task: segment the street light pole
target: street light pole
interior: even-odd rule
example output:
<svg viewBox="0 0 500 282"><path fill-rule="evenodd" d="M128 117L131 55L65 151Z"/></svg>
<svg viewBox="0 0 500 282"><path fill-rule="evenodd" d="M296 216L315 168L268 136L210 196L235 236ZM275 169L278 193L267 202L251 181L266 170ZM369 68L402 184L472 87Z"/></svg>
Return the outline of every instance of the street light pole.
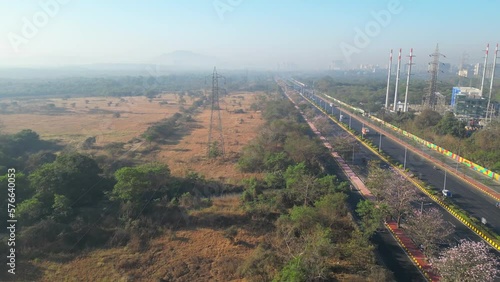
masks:
<svg viewBox="0 0 500 282"><path fill-rule="evenodd" d="M447 172L445 168L444 172L445 170L444 179L444 183L443 190L446 190L446 182Z"/></svg>
<svg viewBox="0 0 500 282"><path fill-rule="evenodd" d="M406 165L407 151L407 147L405 147L404 162L404 171L406 169Z"/></svg>
<svg viewBox="0 0 500 282"><path fill-rule="evenodd" d="M381 152L381 147L382 137L381 139L382 136L380 130L379 133L379 150L377 151Z"/></svg>
<svg viewBox="0 0 500 282"><path fill-rule="evenodd" d="M351 129L351 118L352 114L350 114L349 117L349 129Z"/></svg>

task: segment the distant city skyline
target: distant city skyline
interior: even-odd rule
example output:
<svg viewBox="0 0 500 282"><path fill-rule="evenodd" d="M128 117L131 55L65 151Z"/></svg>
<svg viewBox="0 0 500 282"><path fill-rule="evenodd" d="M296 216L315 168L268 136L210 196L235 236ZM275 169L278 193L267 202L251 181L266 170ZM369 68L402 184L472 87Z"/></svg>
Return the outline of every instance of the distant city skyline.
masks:
<svg viewBox="0 0 500 282"><path fill-rule="evenodd" d="M128 0L122 1L42 0L38 1L0 1L0 14L2 21L0 28L0 67L17 66L57 66L100 63L144 63L162 55L181 50L190 51L203 56L213 57L228 67L274 69L287 65L306 70L325 70L330 68L334 62L341 62L348 68L371 64L386 68L390 48L394 50L396 58L399 48L403 48L402 57L405 63L410 48L414 48L416 69L426 66L435 47L438 42L441 52L447 55L443 62L458 66L465 51L468 55L468 64L481 63L485 46L489 42L491 54L500 38L493 22L500 7L500 3L493 0L486 0L459 2L446 0L437 2L404 0L352 1L325 1L319 2L296 0L284 2L264 0L156 1L141 2Z"/></svg>

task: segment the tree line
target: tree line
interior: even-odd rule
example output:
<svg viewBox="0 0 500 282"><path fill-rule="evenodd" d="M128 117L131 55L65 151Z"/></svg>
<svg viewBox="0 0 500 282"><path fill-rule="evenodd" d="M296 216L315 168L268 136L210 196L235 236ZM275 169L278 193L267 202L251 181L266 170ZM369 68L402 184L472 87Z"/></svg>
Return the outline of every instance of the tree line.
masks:
<svg viewBox="0 0 500 282"><path fill-rule="evenodd" d="M369 281L384 281L391 278L391 274L375 262L374 245L353 220L347 204L347 183L339 181L336 176L329 174L324 162L328 157L329 153L313 134L298 112L288 100L268 97L262 115L266 122L255 139L243 149L238 164L241 170L247 172L263 172L265 177L248 179L241 197L243 207L252 220L253 227L264 232L266 238L240 268L240 274L251 281L325 281L348 275Z"/></svg>
<svg viewBox="0 0 500 282"><path fill-rule="evenodd" d="M80 77L36 79L0 79L0 97L7 97L11 98L40 96L59 97L79 97L102 96L114 97L141 96L153 97L163 92L169 92L182 93L190 91L194 89L211 89L212 84L211 80L205 74L193 73L187 74L154 75L148 76L118 76L96 77ZM268 75L259 73L252 73L248 75L233 72L228 74L227 79L221 82L219 87L228 91L268 91L273 90L274 85Z"/></svg>

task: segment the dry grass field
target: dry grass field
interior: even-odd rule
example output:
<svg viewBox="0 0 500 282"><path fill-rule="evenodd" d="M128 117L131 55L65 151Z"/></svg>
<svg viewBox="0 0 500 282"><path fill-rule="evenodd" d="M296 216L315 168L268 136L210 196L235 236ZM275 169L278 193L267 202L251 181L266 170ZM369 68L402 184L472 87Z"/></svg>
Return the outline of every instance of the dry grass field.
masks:
<svg viewBox="0 0 500 282"><path fill-rule="evenodd" d="M138 137L152 124L170 116L179 111L178 97L174 94L163 94L160 98L149 99L145 97L127 97L121 98L105 97L37 99L19 99L15 100L16 105L9 107L10 113L0 113L0 131L8 133L14 133L24 129L31 129L35 131L44 139L58 140L64 144L77 147L88 137L96 136L96 147L100 147L113 142L126 142ZM177 144L162 145L159 150L145 156L145 160L168 163L173 175L182 176L191 171L195 171L208 178L233 182L252 175L240 173L235 166L236 158L242 147L255 137L259 128L262 124L260 113L249 110L257 95L264 94L257 92L235 92L221 99L221 117L225 142L226 160L210 160L206 159L211 110L208 107L194 117L197 128L182 138ZM194 100L187 98L183 107L189 107ZM0 103L13 104L14 100L0 100ZM245 113L234 113L239 109ZM114 117L114 113L119 113L119 117Z"/></svg>
<svg viewBox="0 0 500 282"><path fill-rule="evenodd" d="M239 281L237 269L263 239L261 234L253 234L245 228L244 213L239 207L239 196L227 196L214 199L211 207L191 212L190 217L193 224L189 227L174 232L169 231L151 241L147 250L140 252L127 247L91 250L68 261L35 260L28 264L27 280L54 281ZM124 100L109 98L53 99L44 101L19 101L18 105L25 109L32 107L31 113L1 114L0 118L2 125L2 131L12 133L25 128L31 128L40 134L42 138L60 140L67 145L80 143L89 136L97 136L97 148L112 142L126 142L141 135L148 126L179 111L179 107L173 94L167 94L150 102L145 97L129 97ZM237 157L244 145L257 136L258 131L263 123L260 113L251 111L250 106L261 93L232 93L221 101L221 116L225 140L226 159L207 159L208 130L210 121L210 111L209 106L194 116L196 127L177 142L159 146L158 149L142 156L146 161L156 161L168 163L173 175L182 176L191 171L199 173L208 179L213 179L232 184L240 183L241 179L259 174L246 174L239 172L236 166ZM38 110L41 103L52 103L57 107L64 108L65 112L55 115ZM238 234L233 242L224 236L224 229L231 225L237 226ZM120 112L120 118L112 118L113 113L92 113L96 110L109 110ZM159 101L168 101L167 105L160 105ZM234 113L238 109L242 109L244 113ZM222 221L224 226L212 223ZM188 100L186 107L192 102ZM74 108L70 103L76 103Z"/></svg>
<svg viewBox="0 0 500 282"><path fill-rule="evenodd" d="M5 114L0 114L0 125L3 132L14 133L24 129L31 129L35 131L44 139L54 139L59 140L65 144L71 144L75 145L92 136L96 136L96 145L101 146L113 142L125 142L140 135L150 124L170 116L179 111L179 106L175 94L164 94L159 97L150 100L144 96L119 98L111 97L105 97L37 99L15 99L16 105L9 107L11 113ZM192 103L191 99L186 99L185 107L189 107ZM12 104L13 100L0 100L0 103ZM114 117L114 113L119 113L120 117ZM167 103L161 106L160 102Z"/></svg>
<svg viewBox="0 0 500 282"><path fill-rule="evenodd" d="M216 160L207 159L208 143L208 134L210 122L210 109L206 109L201 113L194 117L199 128L194 130L177 144L163 146L158 154L153 156L157 161L166 162L174 175L183 176L190 171L195 171L206 177L223 181L228 180L229 182L255 175L253 174L244 174L238 171L235 166L237 159L237 155L248 142L256 137L259 129L263 123L260 113L249 110L250 105L255 101L256 93L232 93L228 97L224 97L223 102L221 102L221 116L224 138L226 155L225 160L216 159ZM234 113L234 109L243 109L245 113Z"/></svg>
<svg viewBox="0 0 500 282"><path fill-rule="evenodd" d="M201 281L239 281L238 268L258 244L263 240L262 235L254 234L243 228L238 228L238 232L233 241L224 237L224 228L204 227L214 218L236 218L243 215L239 208L239 198L235 196L214 199L213 206L192 213L191 217L198 222L200 226L168 233L151 241L149 249L143 252L137 252L127 247L92 251L68 262L42 261L33 263L33 267L43 273L39 281Z"/></svg>

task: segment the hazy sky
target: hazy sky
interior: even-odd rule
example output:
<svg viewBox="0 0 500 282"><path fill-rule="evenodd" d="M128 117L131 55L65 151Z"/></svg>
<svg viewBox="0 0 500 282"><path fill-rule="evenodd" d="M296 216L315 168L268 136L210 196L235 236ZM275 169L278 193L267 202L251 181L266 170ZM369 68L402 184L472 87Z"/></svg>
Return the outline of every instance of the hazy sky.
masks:
<svg viewBox="0 0 500 282"><path fill-rule="evenodd" d="M471 64L480 61L486 44L490 43L491 50L500 39L500 23L496 20L500 12L500 1L492 0L459 1L443 0L378 0L374 1L348 0L325 0L321 1L305 0L162 0L140 1L116 0L108 1L86 0L67 0L9 1L0 1L0 66L15 65L95 63L115 63L141 62L177 50L189 50L200 54L214 56L244 66L258 66L276 68L277 63L289 62L305 68L327 69L332 60L341 60L352 65L363 63L386 65L389 49L403 48L404 56L412 46L416 56L415 63L426 66L430 55L438 42L442 53L447 55L446 63L458 64L463 52L467 51Z"/></svg>

